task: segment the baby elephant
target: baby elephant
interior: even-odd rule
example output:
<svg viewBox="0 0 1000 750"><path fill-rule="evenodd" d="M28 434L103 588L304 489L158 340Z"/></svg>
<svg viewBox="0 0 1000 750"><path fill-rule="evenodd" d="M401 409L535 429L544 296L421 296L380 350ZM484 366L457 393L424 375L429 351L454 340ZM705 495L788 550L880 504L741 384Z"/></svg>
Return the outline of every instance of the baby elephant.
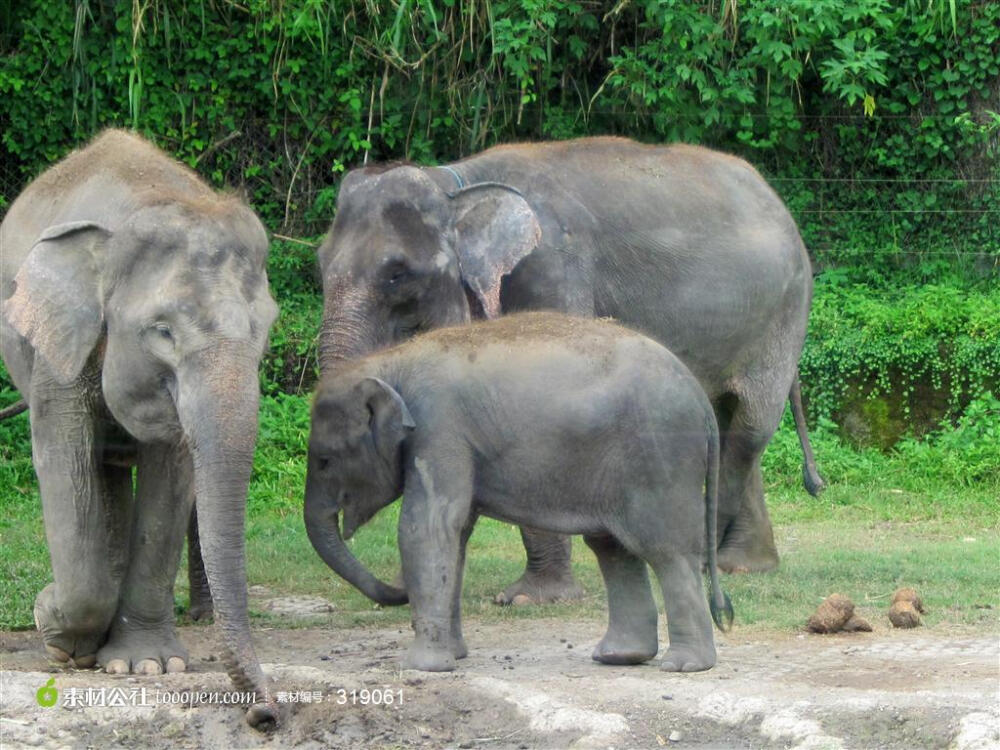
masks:
<svg viewBox="0 0 1000 750"><path fill-rule="evenodd" d="M415 640L402 666L430 671L448 671L467 653L460 626L460 593L466 543L478 515L564 534L581 534L597 556L608 591L609 627L592 658L609 664L633 664L652 659L658 651L657 615L645 564L650 563L660 581L668 615L669 648L661 665L667 672L711 669L717 660L709 612L702 594L701 567L706 550L711 582L711 615L724 631L733 618L731 606L719 587L716 568L716 481L718 466L718 431L710 403L691 372L661 344L609 322L573 318L553 313L532 313L435 331L327 374L320 386L313 407L304 517L310 541L327 564L366 594L411 603ZM399 535L405 592L379 581L354 558L342 540L403 493Z"/></svg>

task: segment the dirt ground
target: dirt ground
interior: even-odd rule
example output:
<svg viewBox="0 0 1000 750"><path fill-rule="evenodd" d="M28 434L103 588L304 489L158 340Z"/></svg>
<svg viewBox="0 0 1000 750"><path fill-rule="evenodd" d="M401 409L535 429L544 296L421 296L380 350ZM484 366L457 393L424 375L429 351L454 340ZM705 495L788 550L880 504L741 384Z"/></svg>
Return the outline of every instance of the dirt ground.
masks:
<svg viewBox="0 0 1000 750"><path fill-rule="evenodd" d="M452 674L401 672L397 665L412 636L408 628L348 629L255 629L258 653L277 690L288 695L281 727L265 735L248 728L238 707L207 704L178 706L159 702L164 694L183 699L176 691L228 691L231 685L214 654L214 628L184 627L180 636L191 652L190 672L156 677L113 676L92 671L62 671L48 665L36 632L0 633L0 747L111 748L115 747L170 748L568 748L950 748L968 750L1000 747L1000 635L981 631L925 628L903 632L876 625L876 632L827 636L737 630L718 637L719 665L707 673L684 675L661 673L655 664L617 668L591 662L590 651L604 632L601 623L554 620L522 620L500 624L468 624L465 632L471 653ZM40 707L35 694L53 676L60 697L54 707Z"/></svg>

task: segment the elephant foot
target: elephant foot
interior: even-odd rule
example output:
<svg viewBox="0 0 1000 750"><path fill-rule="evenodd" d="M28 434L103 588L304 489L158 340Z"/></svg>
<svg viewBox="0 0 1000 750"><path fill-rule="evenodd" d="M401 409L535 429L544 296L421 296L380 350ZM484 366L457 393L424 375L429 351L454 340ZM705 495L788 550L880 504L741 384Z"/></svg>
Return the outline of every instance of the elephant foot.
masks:
<svg viewBox="0 0 1000 750"><path fill-rule="evenodd" d="M769 527L764 528L743 529L727 534L717 553L717 564L719 569L726 573L770 572L779 566L779 556Z"/></svg>
<svg viewBox="0 0 1000 750"><path fill-rule="evenodd" d="M200 620L210 621L213 617L213 606L211 598L203 599L197 598L192 595L188 610L189 617L194 621L202 621Z"/></svg>
<svg viewBox="0 0 1000 750"><path fill-rule="evenodd" d="M677 646L671 645L668 649L661 664L661 670L671 672L692 672L708 670L716 665L716 653L713 644L703 648L694 648L686 646Z"/></svg>
<svg viewBox="0 0 1000 750"><path fill-rule="evenodd" d="M526 605L548 603L557 601L582 599L584 595L582 587L577 583L568 567L563 571L555 573L545 571L539 572L526 571L520 578L494 597L494 603L498 605Z"/></svg>
<svg viewBox="0 0 1000 750"><path fill-rule="evenodd" d="M413 669L431 672L437 672L454 671L456 664L456 659L451 650L442 650L413 643L401 664L402 669Z"/></svg>
<svg viewBox="0 0 1000 750"><path fill-rule="evenodd" d="M452 638L451 647L452 654L456 660L465 659L468 655L469 651L463 637L459 636L458 638Z"/></svg>
<svg viewBox="0 0 1000 750"><path fill-rule="evenodd" d="M108 674L134 674L157 675L167 673L185 671L188 659L187 652L177 639L172 626L147 630L113 630L108 641L97 654L97 660Z"/></svg>
<svg viewBox="0 0 1000 750"><path fill-rule="evenodd" d="M718 568L725 573L734 574L741 574L755 572L767 572L776 569L779 564L779 558L776 549L762 549L750 551L743 547L728 544L719 550L717 558Z"/></svg>
<svg viewBox="0 0 1000 750"><path fill-rule="evenodd" d="M60 666L82 668L92 668L96 663L98 650L106 635L106 626L99 612L81 612L78 617L68 616L56 603L55 584L48 584L37 596L33 612L35 624L42 637L47 654L52 661Z"/></svg>
<svg viewBox="0 0 1000 750"><path fill-rule="evenodd" d="M621 633L616 633L609 631L595 648L592 654L592 660L611 665L630 665L642 663L651 659L655 656L658 650L658 644L655 632L649 638L637 634Z"/></svg>

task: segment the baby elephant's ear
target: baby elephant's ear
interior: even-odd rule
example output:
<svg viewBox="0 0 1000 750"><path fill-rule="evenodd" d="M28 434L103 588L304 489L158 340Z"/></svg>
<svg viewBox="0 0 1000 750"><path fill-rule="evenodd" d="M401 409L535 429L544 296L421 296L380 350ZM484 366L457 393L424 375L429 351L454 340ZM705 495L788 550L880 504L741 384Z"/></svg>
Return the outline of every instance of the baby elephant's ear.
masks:
<svg viewBox="0 0 1000 750"><path fill-rule="evenodd" d="M16 331L28 341L62 383L70 383L79 375L98 340L103 326L103 303L101 295L101 272L104 245L111 232L98 224L88 221L76 221L49 227L38 238L14 279L15 291L3 304L2 315Z"/></svg>
<svg viewBox="0 0 1000 750"><path fill-rule="evenodd" d="M406 437L407 433L416 426L408 408L399 393L386 382L376 377L367 377L358 385L370 415L369 424L377 450L386 461L393 462L399 445Z"/></svg>

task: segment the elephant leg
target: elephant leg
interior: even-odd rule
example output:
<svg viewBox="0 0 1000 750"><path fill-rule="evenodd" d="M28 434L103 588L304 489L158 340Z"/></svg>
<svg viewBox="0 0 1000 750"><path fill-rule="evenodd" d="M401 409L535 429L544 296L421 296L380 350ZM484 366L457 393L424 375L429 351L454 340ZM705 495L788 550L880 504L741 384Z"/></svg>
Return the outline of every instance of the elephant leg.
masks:
<svg viewBox="0 0 1000 750"><path fill-rule="evenodd" d="M776 427L778 417L765 418L751 414L743 401L736 401L734 410L720 418L720 428L723 424L720 455L718 531L719 544L718 561L719 568L726 572L760 572L774 569L780 563L771 524L765 503L760 465L761 456Z"/></svg>
<svg viewBox="0 0 1000 750"><path fill-rule="evenodd" d="M134 509L133 472L131 468L105 464L103 471L104 490L109 533L109 558L112 577L116 585L119 590L126 575L130 558L131 538Z"/></svg>
<svg viewBox="0 0 1000 750"><path fill-rule="evenodd" d="M188 544L189 616L196 621L212 617L213 607L210 589L202 557L197 518L197 508L192 508L187 534Z"/></svg>
<svg viewBox="0 0 1000 750"><path fill-rule="evenodd" d="M422 459L416 459L417 470L406 481L399 525L399 543L405 583L409 598L415 640L402 664L403 668L430 671L451 671L455 666L453 627L461 627L454 615L460 595L460 563L462 540L466 527L472 527L471 472L447 472Z"/></svg>
<svg viewBox="0 0 1000 750"><path fill-rule="evenodd" d="M39 484L45 528L54 580L39 593L34 604L34 619L50 657L63 664L71 661L78 667L93 667L98 649L107 635L119 597L109 523L113 525L117 511L112 506L116 493L109 489L99 463L97 415L99 396L99 374L88 369L72 386L62 386L45 376L43 363L38 362L33 375L30 404L33 461Z"/></svg>
<svg viewBox="0 0 1000 750"><path fill-rule="evenodd" d="M596 555L606 587L608 600L609 622L607 633L593 651L592 658L596 661L617 665L642 663L654 657L658 649L657 625L658 613L651 591L646 563L625 549L611 536L585 536L585 542Z"/></svg>
<svg viewBox="0 0 1000 750"><path fill-rule="evenodd" d="M716 664L716 653L712 628L707 603L704 596L701 574L701 552L683 554L670 551L658 550L650 561L662 589L668 624L669 646L661 664L661 670L675 672L689 672L709 669Z"/></svg>
<svg viewBox="0 0 1000 750"><path fill-rule="evenodd" d="M452 653L456 659L464 659L468 654L468 649L463 637L461 622L461 600L467 544L477 519L476 514L472 514L462 531L460 541L457 575L457 583L453 596L451 614L451 633Z"/></svg>
<svg viewBox="0 0 1000 750"><path fill-rule="evenodd" d="M575 579L570 566L571 538L522 526L521 534L527 555L526 569L522 576L494 598L494 603L502 605L529 603L543 603L561 600L573 600L582 598L584 592Z"/></svg>
<svg viewBox="0 0 1000 750"><path fill-rule="evenodd" d="M188 654L177 639L174 629L173 587L179 564L184 535L190 516L193 499L192 464L186 448L161 444L139 446L135 514L132 537L132 554L122 588L118 610L113 620L107 643L98 653L98 662L110 673L159 674L163 672L184 671Z"/></svg>

